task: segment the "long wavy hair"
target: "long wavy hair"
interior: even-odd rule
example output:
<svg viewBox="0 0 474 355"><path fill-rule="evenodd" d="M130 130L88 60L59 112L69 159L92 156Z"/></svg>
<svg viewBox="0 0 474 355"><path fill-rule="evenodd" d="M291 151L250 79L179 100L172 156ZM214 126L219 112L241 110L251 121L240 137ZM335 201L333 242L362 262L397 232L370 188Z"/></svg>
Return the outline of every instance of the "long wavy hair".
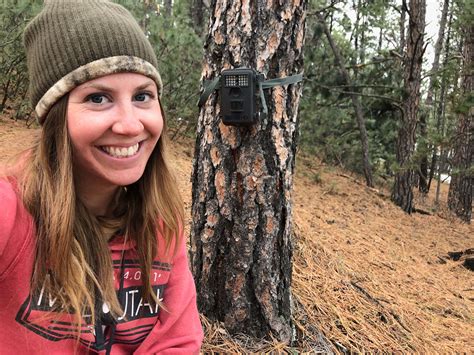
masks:
<svg viewBox="0 0 474 355"><path fill-rule="evenodd" d="M142 273L148 277L142 277L146 300L158 303L150 282L150 274L153 260L157 253L157 231L165 238L168 255L175 253L184 218L183 203L175 180L168 167L166 160L166 121L161 136L148 161L143 176L136 182L120 189L115 198L113 214L111 218L96 217L90 213L77 197L74 183L72 145L68 131L66 118L68 99L67 94L53 106L46 118L40 136L27 156L23 171L19 178L21 195L25 206L33 217L36 229L36 254L31 282L31 293L38 292L46 279L51 280L46 286L53 297L57 297L60 309L72 312L80 323L82 314L89 313L93 316L92 321L95 325L94 306L98 292L103 301L107 303L113 315L117 316L122 311L114 288L111 254L108 247L108 239L118 232L127 239L135 242Z"/></svg>

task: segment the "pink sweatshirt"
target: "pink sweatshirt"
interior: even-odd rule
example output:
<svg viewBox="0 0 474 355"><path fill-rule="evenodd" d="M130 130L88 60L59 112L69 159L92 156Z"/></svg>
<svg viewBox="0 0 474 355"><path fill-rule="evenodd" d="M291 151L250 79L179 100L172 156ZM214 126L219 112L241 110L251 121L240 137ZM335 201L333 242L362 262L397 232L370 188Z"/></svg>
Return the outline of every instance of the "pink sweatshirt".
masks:
<svg viewBox="0 0 474 355"><path fill-rule="evenodd" d="M138 262L138 258L131 242L124 244L122 237L116 237L109 244L113 262L115 284L124 313L113 327L106 305L99 306L102 310L102 324L98 324L95 329L88 324L89 315L84 315L79 344L76 354L105 354L112 336L111 354L189 354L198 353L202 342L203 334L196 305L196 293L193 279L188 266L186 247L183 241L177 254L172 258L160 253L154 261L151 273L152 286L158 297L162 300L166 310L150 305L142 297L141 273ZM77 341L73 336L76 330L69 314L56 314L46 320L44 316L50 312L56 301L43 289L30 297L30 281L35 253L35 230L32 217L25 209L10 183L0 179L0 354L74 354ZM164 239L158 235L158 250L164 250ZM122 274L123 281L119 282Z"/></svg>

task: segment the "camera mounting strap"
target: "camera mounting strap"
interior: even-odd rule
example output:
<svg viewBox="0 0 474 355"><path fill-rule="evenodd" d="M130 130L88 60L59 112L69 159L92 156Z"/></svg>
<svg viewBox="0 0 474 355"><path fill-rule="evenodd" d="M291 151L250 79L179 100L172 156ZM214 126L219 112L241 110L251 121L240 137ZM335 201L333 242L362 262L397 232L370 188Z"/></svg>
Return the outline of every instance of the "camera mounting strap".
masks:
<svg viewBox="0 0 474 355"><path fill-rule="evenodd" d="M303 76L302 73L286 77L272 79L263 81L258 83L259 86L260 96L262 107L262 111L266 117L268 111L264 95L263 90L266 89L277 86L294 84L303 80Z"/></svg>
<svg viewBox="0 0 474 355"><path fill-rule="evenodd" d="M303 80L303 76L302 73L286 77L272 79L263 81L259 80L258 83L259 94L261 103L262 111L265 116L267 115L268 111L264 95L263 90L277 86L294 84ZM220 89L221 76L217 76L214 80L205 81L204 86L204 90L200 98L198 103L198 107L202 107L209 97L213 91Z"/></svg>

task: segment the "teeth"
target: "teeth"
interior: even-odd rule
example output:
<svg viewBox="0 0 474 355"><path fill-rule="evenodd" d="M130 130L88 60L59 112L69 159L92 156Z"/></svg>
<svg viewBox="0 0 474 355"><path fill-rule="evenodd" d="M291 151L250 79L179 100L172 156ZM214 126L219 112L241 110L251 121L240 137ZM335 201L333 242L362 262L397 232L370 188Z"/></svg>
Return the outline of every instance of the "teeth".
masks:
<svg viewBox="0 0 474 355"><path fill-rule="evenodd" d="M136 154L139 148L139 143L136 144L127 148L125 147L102 146L101 149L108 154L114 157L119 158L124 158L132 156Z"/></svg>

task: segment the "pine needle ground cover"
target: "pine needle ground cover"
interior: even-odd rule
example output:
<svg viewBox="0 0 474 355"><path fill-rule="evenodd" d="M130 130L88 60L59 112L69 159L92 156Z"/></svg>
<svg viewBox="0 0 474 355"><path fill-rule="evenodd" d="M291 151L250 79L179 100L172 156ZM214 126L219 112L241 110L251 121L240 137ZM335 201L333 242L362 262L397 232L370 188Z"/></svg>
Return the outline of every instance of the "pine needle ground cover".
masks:
<svg viewBox="0 0 474 355"><path fill-rule="evenodd" d="M417 214L407 215L391 203L388 189L373 190L365 187L362 179L321 167L321 183L316 185L304 174L312 163L301 157L297 170L294 213L296 240L294 262L293 294L297 303L301 305L296 312L296 322L304 333L311 337L308 324L320 330L339 351L369 351L441 353L454 352L473 353L474 323L474 283L473 273L448 257L448 252L468 249L474 247L474 228L453 219L441 206L441 211L432 215ZM422 201L418 198L418 207L427 209L434 196L428 196ZM442 187L442 201L446 201L448 186Z"/></svg>
<svg viewBox="0 0 474 355"><path fill-rule="evenodd" d="M294 318L297 340L294 348L286 347L276 341L250 339L243 335L230 337L223 325L201 317L207 333L203 349L204 353L294 352L298 353L357 352L401 352L444 353L451 352L474 353L474 273L448 257L448 252L465 250L474 247L474 227L458 221L446 211L445 203L449 185L441 185L441 205L437 213L433 211L434 190L427 197L417 196L417 208L427 211L432 215L416 213L409 216L391 203L389 186L378 186L376 190L365 187L363 178L338 169L321 165L316 159L299 154L297 161L293 199L294 247L293 286ZM191 206L191 188L190 181L192 154L191 143L173 145L175 168L178 172L188 214Z"/></svg>
<svg viewBox="0 0 474 355"><path fill-rule="evenodd" d="M431 213L407 215L391 203L389 188L380 185L375 189L365 188L362 178L344 171L320 164L316 159L300 154L297 159L295 182L293 194L294 253L293 282L294 320L297 340L292 349L271 339L265 340L251 339L243 335L230 337L223 325L201 317L207 335L202 351L208 353L286 352L290 353L369 352L474 353L474 273L448 257L448 252L461 251L474 247L474 228L455 219L444 209L448 186L441 185L441 205L437 213L432 210L434 196L418 197L416 207ZM0 163L6 161L24 148L38 130L27 128L23 125L0 116ZM192 142L174 142L171 147L173 164L181 187L189 220L191 203Z"/></svg>

